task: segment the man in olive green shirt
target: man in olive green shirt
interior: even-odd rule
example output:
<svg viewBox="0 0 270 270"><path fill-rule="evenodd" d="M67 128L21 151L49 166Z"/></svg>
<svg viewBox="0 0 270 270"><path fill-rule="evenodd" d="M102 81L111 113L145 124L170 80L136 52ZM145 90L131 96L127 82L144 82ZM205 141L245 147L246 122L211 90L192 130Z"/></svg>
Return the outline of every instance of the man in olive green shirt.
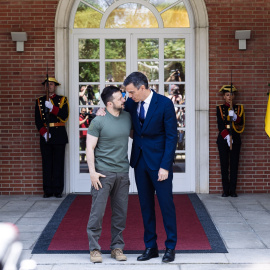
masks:
<svg viewBox="0 0 270 270"><path fill-rule="evenodd" d="M111 196L111 207L112 211L111 224L111 233L112 235L110 248L111 250L111 257L119 261L123 261L127 259L123 252L124 244L122 232L125 228L127 212L129 187L130 183L129 178L128 141L131 128L131 118L128 112L123 111L125 101L119 88L112 86L107 86L102 92L101 97L106 107L106 116L98 116L92 120L88 129L86 154L89 168L92 188L91 187L92 205L90 215L87 227L88 241L89 239L90 259L93 262L102 262L101 248L98 242L101 234L102 226L102 222L107 202L108 196Z"/></svg>

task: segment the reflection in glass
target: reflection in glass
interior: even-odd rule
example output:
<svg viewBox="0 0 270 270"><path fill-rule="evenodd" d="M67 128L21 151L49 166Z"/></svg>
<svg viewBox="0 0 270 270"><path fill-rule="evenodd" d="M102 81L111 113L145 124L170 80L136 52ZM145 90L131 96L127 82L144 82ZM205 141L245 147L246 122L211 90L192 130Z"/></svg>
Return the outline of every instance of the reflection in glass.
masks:
<svg viewBox="0 0 270 270"><path fill-rule="evenodd" d="M159 12L163 10L171 5L177 1L179 0L149 0L150 3L156 7L156 8Z"/></svg>
<svg viewBox="0 0 270 270"><path fill-rule="evenodd" d="M177 153L176 151L175 156L175 157L173 165L173 172L176 173L185 173L185 153Z"/></svg>
<svg viewBox="0 0 270 270"><path fill-rule="evenodd" d="M153 90L157 93L159 93L159 84L149 84L149 88Z"/></svg>
<svg viewBox="0 0 270 270"><path fill-rule="evenodd" d="M105 0L107 1L101 0L83 0L86 2L98 9L104 12L110 5L114 3L114 0Z"/></svg>
<svg viewBox="0 0 270 270"><path fill-rule="evenodd" d="M165 61L164 64L164 77L166 82L184 82L185 80L185 61Z"/></svg>
<svg viewBox="0 0 270 270"><path fill-rule="evenodd" d="M86 5L82 3L80 3L76 12L76 13L74 21L74 28L98 28L100 27L100 23L102 16L102 14Z"/></svg>
<svg viewBox="0 0 270 270"><path fill-rule="evenodd" d="M80 167L80 173L89 173L89 170L87 162L85 155L85 153L79 155ZM83 158L84 155L84 160Z"/></svg>
<svg viewBox="0 0 270 270"><path fill-rule="evenodd" d="M79 59L99 59L99 39L79 39Z"/></svg>
<svg viewBox="0 0 270 270"><path fill-rule="evenodd" d="M177 122L177 126L183 128L185 128L186 127L185 122L185 107L179 107L175 106L175 110Z"/></svg>
<svg viewBox="0 0 270 270"><path fill-rule="evenodd" d="M189 19L187 11L185 6L183 2L176 5L174 6L168 10L161 14L162 20L163 18L164 27L167 28L173 28L186 27L190 27Z"/></svg>
<svg viewBox="0 0 270 270"><path fill-rule="evenodd" d="M139 71L145 74L148 79L149 82L154 81L158 81L159 77L159 62L149 61L139 61L138 64L138 71Z"/></svg>
<svg viewBox="0 0 270 270"><path fill-rule="evenodd" d="M185 131L183 130L178 130L178 137L177 146L176 150L185 150Z"/></svg>
<svg viewBox="0 0 270 270"><path fill-rule="evenodd" d="M185 105L185 85L181 84L168 84L164 86L164 95L171 99L174 104L181 105Z"/></svg>
<svg viewBox="0 0 270 270"><path fill-rule="evenodd" d="M164 58L167 59L185 58L185 39L164 39Z"/></svg>
<svg viewBox="0 0 270 270"><path fill-rule="evenodd" d="M79 81L82 82L99 82L99 62L80 62L79 65Z"/></svg>
<svg viewBox="0 0 270 270"><path fill-rule="evenodd" d="M108 18L106 22L105 28L158 28L158 24L156 19L153 13L146 7L140 4L132 3L127 3L117 7L117 8L112 11Z"/></svg>
<svg viewBox="0 0 270 270"><path fill-rule="evenodd" d="M138 59L158 59L159 57L159 40L157 39L138 39Z"/></svg>
<svg viewBox="0 0 270 270"><path fill-rule="evenodd" d="M126 62L105 62L105 70L106 82L121 82L123 81L125 76L126 76Z"/></svg>
<svg viewBox="0 0 270 270"><path fill-rule="evenodd" d="M105 42L105 58L108 59L126 59L126 40L124 39L106 39Z"/></svg>
<svg viewBox="0 0 270 270"><path fill-rule="evenodd" d="M100 86L98 85L80 85L79 88L79 105L98 105L100 100L99 90Z"/></svg>

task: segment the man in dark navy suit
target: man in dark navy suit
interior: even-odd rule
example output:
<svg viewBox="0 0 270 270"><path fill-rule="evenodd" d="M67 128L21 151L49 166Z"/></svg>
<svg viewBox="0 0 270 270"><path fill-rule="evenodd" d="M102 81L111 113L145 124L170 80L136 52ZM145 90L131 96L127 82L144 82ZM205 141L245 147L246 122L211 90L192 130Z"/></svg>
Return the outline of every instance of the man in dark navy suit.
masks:
<svg viewBox="0 0 270 270"><path fill-rule="evenodd" d="M148 88L148 81L146 76L140 72L133 72L125 79L124 84L129 95L125 108L131 115L133 126L133 143L130 164L135 170L135 176L139 197L144 226L144 240L146 249L142 255L137 258L138 261L145 261L159 256L157 244L155 209L155 193L156 193L162 214L167 238L165 242L166 250L162 260L164 262L172 262L175 258L175 248L177 240L177 232L175 208L173 200L172 188L173 172L172 166L174 158L177 141L177 123L173 104L170 99L155 92Z"/></svg>

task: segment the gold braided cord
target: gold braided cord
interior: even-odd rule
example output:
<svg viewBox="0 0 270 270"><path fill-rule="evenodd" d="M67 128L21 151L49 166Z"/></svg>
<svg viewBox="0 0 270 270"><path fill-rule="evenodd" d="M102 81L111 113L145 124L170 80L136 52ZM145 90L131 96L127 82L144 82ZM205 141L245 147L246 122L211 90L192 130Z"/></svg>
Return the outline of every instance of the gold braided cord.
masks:
<svg viewBox="0 0 270 270"><path fill-rule="evenodd" d="M235 132L240 133L242 133L244 131L245 127L245 115L243 106L241 103L240 108L241 110L239 114L240 117L243 117L243 124L241 130L237 130L234 122L232 122L232 126Z"/></svg>
<svg viewBox="0 0 270 270"><path fill-rule="evenodd" d="M60 121L64 123L68 121L69 115L69 106L68 99L64 96L63 96L60 101L59 109L60 108L62 108L66 103L68 107L68 117L64 120L59 117L57 117Z"/></svg>

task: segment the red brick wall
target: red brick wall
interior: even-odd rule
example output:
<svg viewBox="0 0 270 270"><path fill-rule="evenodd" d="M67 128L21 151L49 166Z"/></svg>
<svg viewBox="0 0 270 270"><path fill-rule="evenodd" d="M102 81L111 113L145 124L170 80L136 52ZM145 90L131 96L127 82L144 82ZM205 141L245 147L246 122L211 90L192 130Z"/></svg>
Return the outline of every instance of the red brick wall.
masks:
<svg viewBox="0 0 270 270"><path fill-rule="evenodd" d="M46 66L48 60L49 71L49 75L54 76L54 23L56 10L58 1L43 0L43 1L34 0L30 1L24 0L17 1L13 0L1 1L0 16L0 72L1 76L0 87L0 144L1 142L0 171L1 176L0 183L0 194L4 195L13 194L38 194L42 193L42 176L41 157L39 147L39 136L34 124L34 110L35 100L37 97L45 94L41 84L46 75ZM10 32L27 32L28 41L24 43L25 52L16 52L16 42L12 41Z"/></svg>
<svg viewBox="0 0 270 270"><path fill-rule="evenodd" d="M264 130L264 122L268 96L266 95L270 81L270 0L248 1L244 0L205 0L209 18L209 44L210 66L210 193L221 192L221 177L219 161L219 157L216 144L217 133L216 114L216 105L223 103L222 95L217 92L223 84L230 84L231 70L233 71L233 83L239 91L236 98L236 102L244 104L246 115L246 127L242 136L242 146L239 166L237 191L250 193L269 192L270 186L270 140ZM234 39L235 30L251 30L251 39L247 41L247 50L243 51L238 50L238 40Z"/></svg>
<svg viewBox="0 0 270 270"><path fill-rule="evenodd" d="M270 158L270 140L264 132L264 120L267 101L267 86L270 80L270 0L249 1L245 0L205 0L209 18L210 94L210 193L221 193L221 181L219 159L216 143L217 129L215 112L216 105L222 103L222 98L218 91L222 85L230 83L230 74L233 69L233 82L239 91L236 101L244 104L246 113L246 129L242 136L242 147L239 168L238 192L269 192ZM34 106L36 97L45 94L41 84L45 77L47 61L49 66L49 75L54 76L54 22L58 0L31 0L9 0L1 1L0 18L0 75L0 141L1 145L0 168L0 194L42 194L42 176L41 159L39 147L39 137L34 122ZM247 51L238 51L238 41L234 39L235 30L252 30L251 39L247 41ZM16 32L25 31L28 36L28 41L24 43L25 52L16 52L16 43L11 40L10 32Z"/></svg>

